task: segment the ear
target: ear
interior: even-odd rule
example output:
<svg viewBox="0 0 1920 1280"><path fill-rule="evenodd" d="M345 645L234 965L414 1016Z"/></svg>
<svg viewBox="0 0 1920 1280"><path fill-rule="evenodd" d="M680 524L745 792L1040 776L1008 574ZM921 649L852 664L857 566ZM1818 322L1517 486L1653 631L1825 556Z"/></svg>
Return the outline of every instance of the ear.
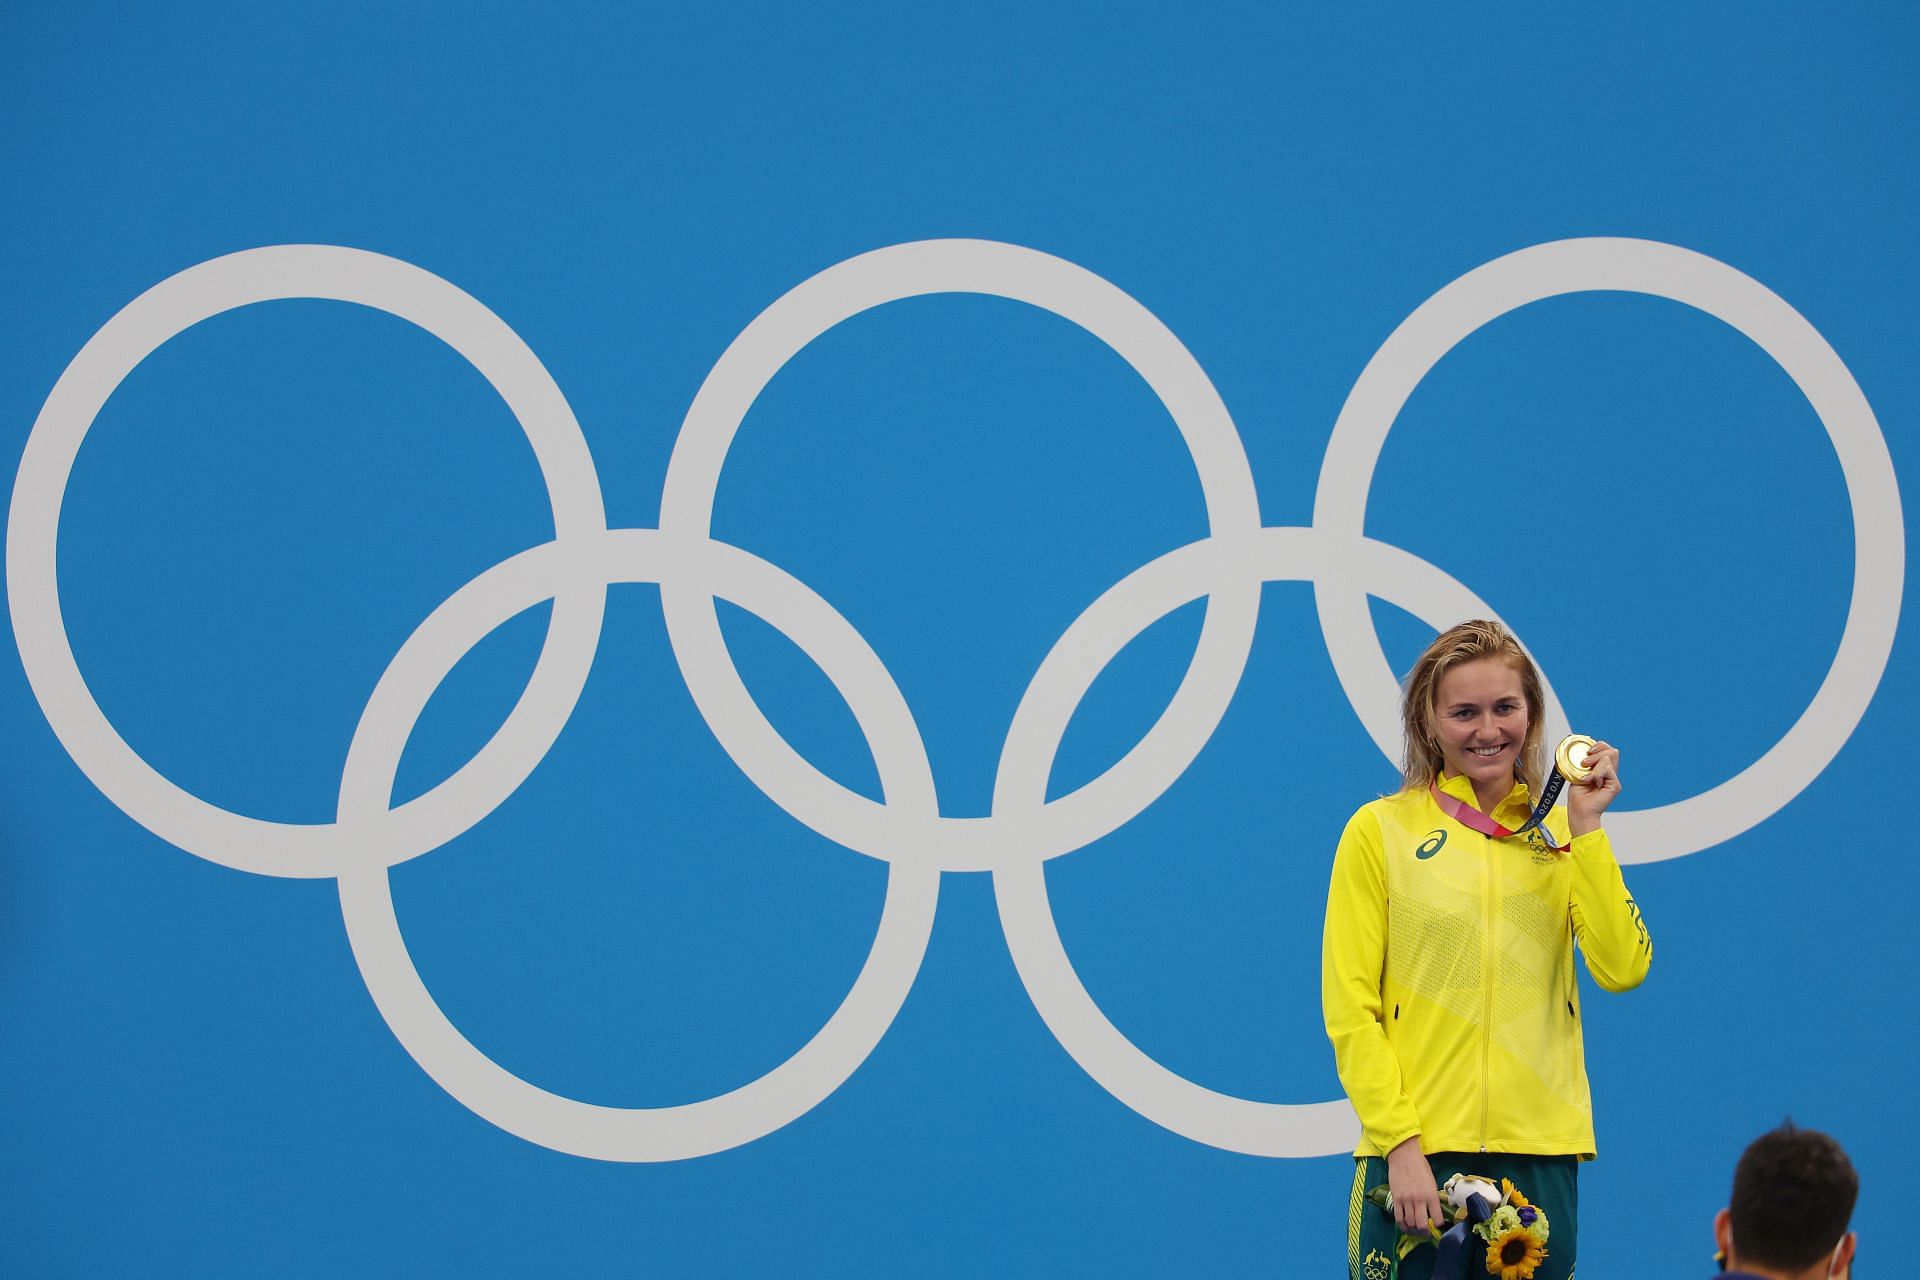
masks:
<svg viewBox="0 0 1920 1280"><path fill-rule="evenodd" d="M1724 1207L1715 1215L1713 1227L1716 1246L1726 1264L1731 1266L1731 1250L1730 1209Z"/></svg>
<svg viewBox="0 0 1920 1280"><path fill-rule="evenodd" d="M1836 1260L1834 1274L1837 1278L1849 1276L1851 1262L1854 1256L1857 1243L1857 1232L1849 1231L1843 1236L1835 1256Z"/></svg>

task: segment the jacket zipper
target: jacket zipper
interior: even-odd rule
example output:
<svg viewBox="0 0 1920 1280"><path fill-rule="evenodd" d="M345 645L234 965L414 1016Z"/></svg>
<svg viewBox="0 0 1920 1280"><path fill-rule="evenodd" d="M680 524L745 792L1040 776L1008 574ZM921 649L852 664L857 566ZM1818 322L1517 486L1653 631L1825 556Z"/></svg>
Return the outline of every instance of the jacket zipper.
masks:
<svg viewBox="0 0 1920 1280"><path fill-rule="evenodd" d="M1482 1103L1479 1151L1486 1154L1490 1109L1490 1055L1495 957L1497 953L1495 933L1496 915L1494 897L1493 841L1483 835L1483 889L1485 925L1483 936L1483 1006L1481 1067Z"/></svg>

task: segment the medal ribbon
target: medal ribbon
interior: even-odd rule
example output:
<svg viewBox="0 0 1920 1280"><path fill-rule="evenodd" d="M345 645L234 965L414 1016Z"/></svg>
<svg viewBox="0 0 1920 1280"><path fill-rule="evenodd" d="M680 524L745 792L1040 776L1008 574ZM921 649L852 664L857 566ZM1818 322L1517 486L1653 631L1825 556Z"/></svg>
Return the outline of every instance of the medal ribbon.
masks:
<svg viewBox="0 0 1920 1280"><path fill-rule="evenodd" d="M1473 806L1441 790L1437 783L1430 784L1430 792L1437 805L1446 816L1491 838L1503 838L1521 835L1539 827L1549 846L1558 852L1566 853L1570 848L1570 841L1567 845L1556 844L1543 824L1567 781L1557 766L1551 772L1537 803L1525 824L1517 830L1508 828Z"/></svg>

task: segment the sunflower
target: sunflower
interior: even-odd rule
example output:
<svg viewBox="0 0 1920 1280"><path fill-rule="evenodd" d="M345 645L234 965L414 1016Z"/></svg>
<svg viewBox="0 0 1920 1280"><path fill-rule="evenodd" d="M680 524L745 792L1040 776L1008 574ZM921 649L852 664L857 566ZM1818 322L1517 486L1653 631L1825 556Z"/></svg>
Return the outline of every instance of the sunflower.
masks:
<svg viewBox="0 0 1920 1280"><path fill-rule="evenodd" d="M1504 1196L1503 1203L1517 1208L1526 1207L1531 1203L1509 1179L1501 1178L1501 1187Z"/></svg>
<svg viewBox="0 0 1920 1280"><path fill-rule="evenodd" d="M1515 1229L1503 1233L1489 1245L1486 1258L1486 1271L1502 1280L1531 1280L1537 1268L1547 1255L1547 1250L1536 1238L1523 1229Z"/></svg>

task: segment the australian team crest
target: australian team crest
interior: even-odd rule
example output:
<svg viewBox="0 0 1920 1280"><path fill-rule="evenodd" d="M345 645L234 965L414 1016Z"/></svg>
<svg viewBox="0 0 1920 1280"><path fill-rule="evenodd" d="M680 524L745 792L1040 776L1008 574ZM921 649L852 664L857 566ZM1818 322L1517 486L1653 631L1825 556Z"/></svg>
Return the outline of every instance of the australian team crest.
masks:
<svg viewBox="0 0 1920 1280"><path fill-rule="evenodd" d="M1538 863L1554 861L1557 852L1539 826L1525 832L1525 839L1531 854L1531 860Z"/></svg>

